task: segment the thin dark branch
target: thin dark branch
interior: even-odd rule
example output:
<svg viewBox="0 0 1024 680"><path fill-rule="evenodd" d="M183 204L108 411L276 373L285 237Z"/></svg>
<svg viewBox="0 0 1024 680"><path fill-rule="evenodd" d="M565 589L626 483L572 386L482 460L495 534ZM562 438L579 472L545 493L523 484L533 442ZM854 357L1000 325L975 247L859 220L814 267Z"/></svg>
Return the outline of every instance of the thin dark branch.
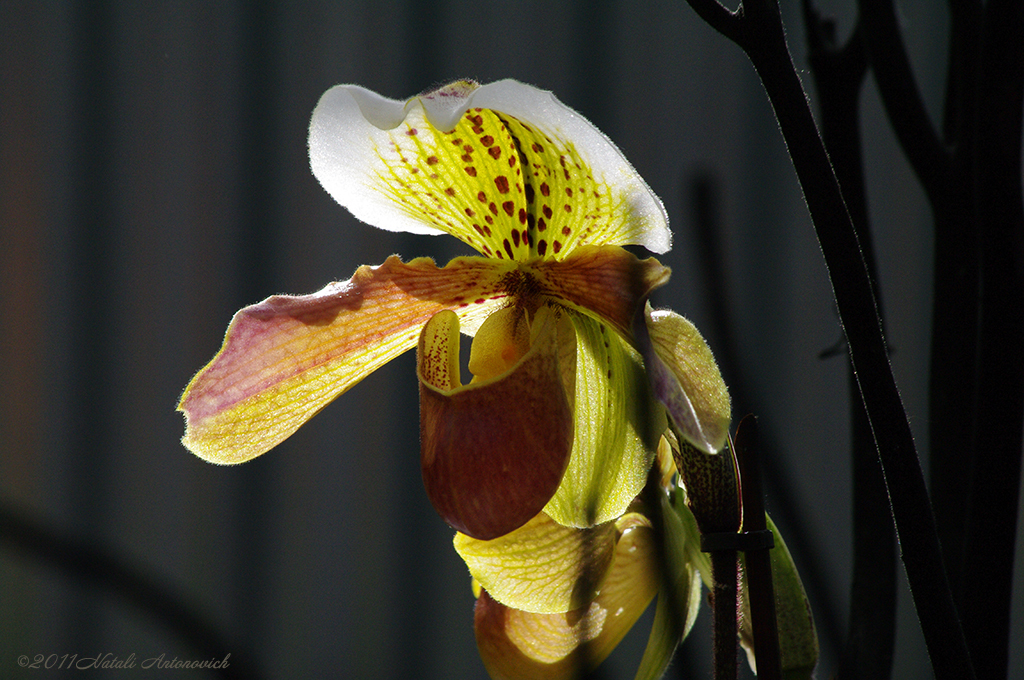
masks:
<svg viewBox="0 0 1024 680"><path fill-rule="evenodd" d="M941 680L975 677L946 576L928 495L909 424L888 361L886 346L861 248L788 50L778 5L767 0L747 1L743 17L757 30L741 31L740 47L748 54L769 96L803 190L825 259L851 356L885 475L908 578L936 675Z"/></svg>
<svg viewBox="0 0 1024 680"><path fill-rule="evenodd" d="M929 117L915 80L900 32L892 0L859 0L860 18L863 25L865 42L876 83L891 124L912 166L930 196L938 196L948 185L949 155Z"/></svg>
<svg viewBox="0 0 1024 680"><path fill-rule="evenodd" d="M978 88L974 185L977 197L981 277L976 374L977 382L973 450L974 465L967 492L969 500L960 605L968 641L980 676L1005 677L1007 672L1013 565L1024 428L1024 281L1024 201L1021 178L1021 141L1024 106L1024 6L1017 0L991 0L985 5Z"/></svg>
<svg viewBox="0 0 1024 680"><path fill-rule="evenodd" d="M740 33L744 30L743 15L743 6L741 2L737 10L733 11L725 7L717 0L688 0L691 7L701 18L713 28L731 40L739 42Z"/></svg>
<svg viewBox="0 0 1024 680"><path fill-rule="evenodd" d="M712 567L713 581L711 600L713 619L713 663L715 680L736 680L738 673L737 637L738 633L738 571L737 552L733 550L717 550L710 553Z"/></svg>
<svg viewBox="0 0 1024 680"><path fill-rule="evenodd" d="M883 474L879 465L869 421L859 394L852 366L850 371L853 493L853 574L850 591L849 627L837 674L840 680L881 680L891 676L896 630L896 550L893 524ZM818 16L810 0L804 0L804 11L809 47L809 61L819 95L822 137L829 154L862 249L866 266L873 284L877 277L864 182L859 123L859 97L867 71L867 62L859 23L854 29L846 45L840 48L835 45L834 25ZM874 289L881 317L881 300L876 283Z"/></svg>

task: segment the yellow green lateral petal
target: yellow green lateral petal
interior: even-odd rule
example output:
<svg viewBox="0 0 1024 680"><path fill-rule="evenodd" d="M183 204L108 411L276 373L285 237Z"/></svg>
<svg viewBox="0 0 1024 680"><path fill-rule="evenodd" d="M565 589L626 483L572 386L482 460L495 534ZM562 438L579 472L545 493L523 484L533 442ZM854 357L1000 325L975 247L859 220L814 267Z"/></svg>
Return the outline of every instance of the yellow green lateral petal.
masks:
<svg viewBox="0 0 1024 680"><path fill-rule="evenodd" d="M621 336L606 325L588 316L572 313L568 315L575 329L577 350L574 405L575 415L575 436L569 465L560 485L544 511L560 524L581 528L603 523L620 516L643 488L661 436L667 426L663 409L651 398L640 356Z"/></svg>
<svg viewBox="0 0 1024 680"><path fill-rule="evenodd" d="M583 118L546 92L511 80L480 86L470 81L458 81L405 102L388 99L357 86L339 85L323 95L311 119L309 144L312 170L331 195L360 219L383 229L428 233L449 233L489 257L525 261L537 258L562 258L580 245L643 245L655 252L665 252L671 241L662 204L609 140Z"/></svg>
<svg viewBox="0 0 1024 680"><path fill-rule="evenodd" d="M260 455L282 441L328 403L388 361L416 345L421 326L437 312L448 308L474 327L507 296L503 282L511 265L476 257L458 258L441 269L425 257L405 263L393 256L377 267L361 266L349 281L332 283L317 293L301 296L274 296L238 311L228 328L223 346L214 359L195 376L185 390L177 409L185 413L187 424L183 444L201 458L219 464L240 463Z"/></svg>

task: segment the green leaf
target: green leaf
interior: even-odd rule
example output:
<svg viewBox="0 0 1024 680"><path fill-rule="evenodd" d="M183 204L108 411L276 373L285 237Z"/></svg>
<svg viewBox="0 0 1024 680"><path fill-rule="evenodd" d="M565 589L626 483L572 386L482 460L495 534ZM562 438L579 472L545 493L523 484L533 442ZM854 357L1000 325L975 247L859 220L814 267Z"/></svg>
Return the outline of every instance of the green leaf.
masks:
<svg viewBox="0 0 1024 680"><path fill-rule="evenodd" d="M818 661L819 646L810 606L799 575L790 553L780 533L770 517L766 516L767 525L774 535L775 546L770 552L770 557L776 606L776 618L778 627L782 675L785 680L810 680ZM748 639L741 640L752 669L756 669L755 660L752 653L752 634L748 625L746 630L740 633ZM743 578L743 607L747 607L746 582Z"/></svg>

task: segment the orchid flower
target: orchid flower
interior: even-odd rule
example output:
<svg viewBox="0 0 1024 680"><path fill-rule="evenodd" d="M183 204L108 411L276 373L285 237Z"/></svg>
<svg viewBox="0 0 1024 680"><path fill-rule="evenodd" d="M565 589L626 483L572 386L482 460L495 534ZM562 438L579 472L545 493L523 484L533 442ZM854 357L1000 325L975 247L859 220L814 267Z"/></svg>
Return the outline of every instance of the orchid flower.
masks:
<svg viewBox="0 0 1024 680"><path fill-rule="evenodd" d="M544 510L563 526L588 527L620 517L642 487L664 425L664 411L650 400L641 357L631 343L631 324L650 292L668 279L669 270L653 259L641 260L620 246L633 244L664 253L671 243L663 205L609 140L590 123L546 92L508 79L485 86L461 80L401 103L353 85L336 86L323 95L311 118L309 145L312 171L329 193L358 218L383 229L456 236L481 254L457 258L441 269L426 257L404 262L394 255L378 267L361 266L348 281L332 283L310 296L273 296L236 313L221 350L187 387L178 407L187 417L184 445L203 459L222 464L245 462L275 446L336 397L400 353L418 346L423 475L429 498L444 519L456 529L482 540L510 533ZM729 420L719 414L696 429L703 449L720 449ZM463 385L458 364L459 332L474 336L469 367L475 378Z"/></svg>
<svg viewBox="0 0 1024 680"><path fill-rule="evenodd" d="M421 468L428 496L441 517L458 531L455 544L479 586L475 625L481 654L495 677L565 677L582 652L597 661L613 648L663 585L658 544L670 543L669 576L685 590L688 622L699 590L698 557L680 522L686 507L668 502L673 478L669 439L680 437L703 454L716 455L726 444L730 413L728 394L706 343L687 320L668 312L652 312L646 299L669 278L669 270L653 258L640 259L622 246L637 245L659 254L669 250L671 238L663 205L611 142L589 122L544 91L508 79L482 86L470 81L457 81L403 102L348 84L326 91L313 113L308 140L312 171L327 191L358 219L385 230L455 236L480 254L455 258L442 268L426 257L359 267L350 279L302 296L274 295L235 314L218 355L189 382L178 407L186 416L185 446L206 461L237 464L267 452L338 396L390 360L415 346L420 397ZM668 410L648 382L643 351L658 351L677 377ZM639 498L656 458L663 478L661 500L653 506ZM459 362L460 333L472 336L466 383ZM654 668L663 668L679 637L660 645ZM645 328L642 345L633 332L638 322Z"/></svg>

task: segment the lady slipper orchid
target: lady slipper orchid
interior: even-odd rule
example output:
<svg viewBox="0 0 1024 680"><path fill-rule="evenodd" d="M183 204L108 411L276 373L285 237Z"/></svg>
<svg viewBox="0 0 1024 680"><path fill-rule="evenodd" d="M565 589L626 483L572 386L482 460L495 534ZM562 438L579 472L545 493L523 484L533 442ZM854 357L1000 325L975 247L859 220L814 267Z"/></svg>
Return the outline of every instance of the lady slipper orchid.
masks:
<svg viewBox="0 0 1024 680"><path fill-rule="evenodd" d="M449 233L478 251L481 256L458 257L442 268L423 257L404 262L393 255L378 267L360 267L351 278L305 296L273 296L236 313L219 354L189 383L179 405L188 422L183 444L202 458L220 464L240 463L268 451L345 390L397 355L417 345L421 396L422 470L429 497L444 519L463 533L486 540L513 531L543 510L558 524L583 528L620 517L642 487L664 424L663 409L651 406L641 356L630 344L632 321L650 292L668 279L669 271L654 259L641 260L620 246L634 244L662 253L671 245L664 207L612 143L591 124L548 93L508 79L484 86L461 80L401 103L352 85L336 86L323 95L311 119L309 142L312 171L329 193L358 218L384 229L420 233ZM470 368L476 377L463 385L458 368L458 333L474 335Z"/></svg>
<svg viewBox="0 0 1024 680"><path fill-rule="evenodd" d="M667 582L684 617L665 615L662 597L641 677L659 677L696 611L705 558L695 551L695 525L679 499L672 453L677 437L704 454L715 455L726 443L730 412L728 393L705 341L687 320L669 312L652 312L647 296L667 281L670 271L653 258L641 260L621 246L638 244L657 254L670 248L670 235L663 206L612 143L591 124L545 91L507 80L485 85L460 80L402 103L352 85L336 86L322 96L310 123L309 150L313 174L338 202L368 224L389 230L455 236L481 255L456 258L441 268L425 257L405 262L394 256L310 295L270 297L235 314L220 351L188 384L178 408L186 414L185 446L203 459L220 464L242 463L276 446L328 403L391 359L416 346L420 401L421 467L428 496L439 514L459 532L454 542L479 587L475 623L481 657L494 677L566 677L605 658ZM472 336L467 381L462 381L459 342L462 333ZM643 489L653 482L660 488L654 508ZM658 379L649 383L645 361L656 361Z"/></svg>

